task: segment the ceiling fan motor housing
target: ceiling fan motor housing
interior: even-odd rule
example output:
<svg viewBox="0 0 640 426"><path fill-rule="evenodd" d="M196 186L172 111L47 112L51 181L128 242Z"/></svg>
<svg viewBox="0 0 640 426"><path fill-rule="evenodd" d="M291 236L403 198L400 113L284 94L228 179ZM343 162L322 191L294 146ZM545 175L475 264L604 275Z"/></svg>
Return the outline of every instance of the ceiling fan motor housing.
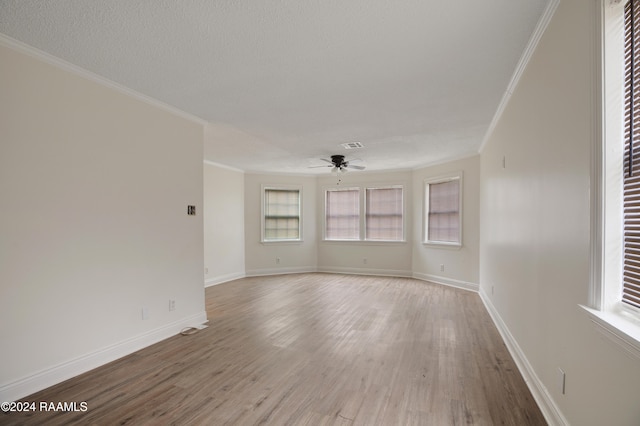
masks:
<svg viewBox="0 0 640 426"><path fill-rule="evenodd" d="M332 162L337 168L341 168L347 165L344 161L344 155L332 155L331 158Z"/></svg>

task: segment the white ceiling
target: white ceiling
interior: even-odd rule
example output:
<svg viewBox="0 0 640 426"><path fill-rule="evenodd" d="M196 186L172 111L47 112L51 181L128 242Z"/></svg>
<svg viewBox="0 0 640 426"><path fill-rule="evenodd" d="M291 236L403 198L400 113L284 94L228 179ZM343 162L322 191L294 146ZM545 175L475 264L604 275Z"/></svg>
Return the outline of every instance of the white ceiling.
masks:
<svg viewBox="0 0 640 426"><path fill-rule="evenodd" d="M165 0L0 0L0 32L6 35L206 121L205 159L248 171L311 173L327 169L308 169L310 164L323 164L316 158L339 154L362 159L368 170L407 169L477 153L518 63L548 0L473 0L451 1L413 0L195 0L187 1ZM364 148L347 152L340 143L360 141Z"/></svg>

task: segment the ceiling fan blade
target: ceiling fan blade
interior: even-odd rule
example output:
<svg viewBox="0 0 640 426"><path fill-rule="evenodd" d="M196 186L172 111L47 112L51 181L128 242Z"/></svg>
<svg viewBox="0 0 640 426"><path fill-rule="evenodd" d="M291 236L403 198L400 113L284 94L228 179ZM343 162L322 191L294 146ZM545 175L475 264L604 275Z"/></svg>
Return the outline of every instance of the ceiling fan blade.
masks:
<svg viewBox="0 0 640 426"><path fill-rule="evenodd" d="M332 161L324 158L320 158L321 161L324 161L330 164L333 164Z"/></svg>
<svg viewBox="0 0 640 426"><path fill-rule="evenodd" d="M332 165L314 165L312 166L308 166L308 168L318 168L322 167L323 168L328 167L332 167Z"/></svg>
<svg viewBox="0 0 640 426"><path fill-rule="evenodd" d="M353 165L349 164L347 167L351 169L359 170L363 170L367 167L363 166Z"/></svg>

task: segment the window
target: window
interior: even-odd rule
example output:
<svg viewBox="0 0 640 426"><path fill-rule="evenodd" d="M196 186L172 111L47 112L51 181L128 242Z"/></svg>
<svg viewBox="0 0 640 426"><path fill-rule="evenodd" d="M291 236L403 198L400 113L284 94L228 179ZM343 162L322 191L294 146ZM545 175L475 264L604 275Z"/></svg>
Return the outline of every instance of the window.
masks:
<svg viewBox="0 0 640 426"><path fill-rule="evenodd" d="M403 187L390 187L386 188L366 188L365 219L366 223L365 240L400 241L404 240L403 221Z"/></svg>
<svg viewBox="0 0 640 426"><path fill-rule="evenodd" d="M324 239L330 241L372 241L389 242L404 241L404 212L403 185L391 185L389 186L365 187L330 189L325 189L325 224Z"/></svg>
<svg viewBox="0 0 640 426"><path fill-rule="evenodd" d="M360 237L360 211L359 207L360 199L360 190L356 189L327 190L325 201L325 239L330 240L358 240Z"/></svg>
<svg viewBox="0 0 640 426"><path fill-rule="evenodd" d="M301 241L301 226L300 211L301 189L273 188L264 188L263 195L263 241Z"/></svg>
<svg viewBox="0 0 640 426"><path fill-rule="evenodd" d="M623 179L623 222L624 228L622 296L622 302L640 309L640 133L640 1L632 0L627 2L624 8L624 63L625 68L624 77L625 85L624 90L625 112Z"/></svg>
<svg viewBox="0 0 640 426"><path fill-rule="evenodd" d="M603 68L600 107L593 120L602 127L602 132L596 131L597 139L592 153L598 167L593 168L591 185L592 215L591 286L589 307L582 307L588 312L598 331L630 353L640 357L639 295L640 271L640 212L637 205L640 198L640 146L637 141L640 136L640 21L640 0L617 2L603 1L599 10L604 15L597 22L604 24L597 33L603 43L600 51Z"/></svg>
<svg viewBox="0 0 640 426"><path fill-rule="evenodd" d="M454 245L461 245L461 236L462 232L461 219L461 181L462 175L460 174L425 181L425 243L433 244Z"/></svg>

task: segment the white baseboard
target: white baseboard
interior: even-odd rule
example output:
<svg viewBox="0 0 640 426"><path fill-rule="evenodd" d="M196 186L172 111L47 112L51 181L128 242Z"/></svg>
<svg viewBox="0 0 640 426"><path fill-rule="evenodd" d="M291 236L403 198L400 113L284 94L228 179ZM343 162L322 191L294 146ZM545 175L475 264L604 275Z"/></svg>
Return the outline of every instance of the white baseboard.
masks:
<svg viewBox="0 0 640 426"><path fill-rule="evenodd" d="M200 325L207 321L206 310L195 314L104 348L32 374L12 382L0 385L0 401L16 401L27 396L103 365L175 335L186 327Z"/></svg>
<svg viewBox="0 0 640 426"><path fill-rule="evenodd" d="M358 275L385 276L396 277L411 277L412 275L411 271L399 270L376 269L370 268L361 268L339 267L319 267L316 272Z"/></svg>
<svg viewBox="0 0 640 426"><path fill-rule="evenodd" d="M233 273L219 276L208 279L205 282L205 288L208 287L220 284L238 279L246 277L246 275L243 271L238 273Z"/></svg>
<svg viewBox="0 0 640 426"><path fill-rule="evenodd" d="M467 282L446 277L439 276L428 274L414 272L412 276L414 278L439 284L458 288L466 290L478 292L479 288L479 284Z"/></svg>
<svg viewBox="0 0 640 426"><path fill-rule="evenodd" d="M247 270L245 276L248 277L262 276L277 275L287 274L304 273L310 273L319 271L315 266L303 266L301 267L296 267L274 268L257 269L253 270Z"/></svg>
<svg viewBox="0 0 640 426"><path fill-rule="evenodd" d="M498 330L534 398L541 410L547 422L552 426L566 426L569 424L544 385L539 378L522 350L495 308L484 290L480 288L479 295Z"/></svg>

